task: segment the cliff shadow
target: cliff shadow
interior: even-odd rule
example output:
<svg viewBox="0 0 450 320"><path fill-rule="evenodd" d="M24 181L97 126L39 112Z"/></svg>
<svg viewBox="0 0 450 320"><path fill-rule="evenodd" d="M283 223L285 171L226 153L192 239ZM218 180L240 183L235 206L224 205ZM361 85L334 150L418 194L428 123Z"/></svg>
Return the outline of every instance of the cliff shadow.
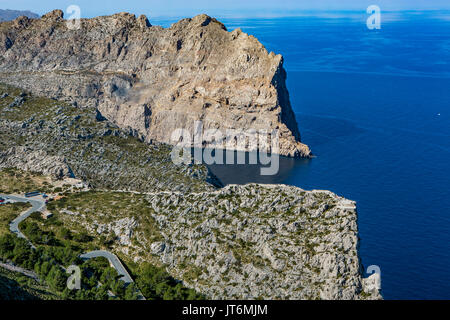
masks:
<svg viewBox="0 0 450 320"><path fill-rule="evenodd" d="M308 167L312 159L298 159L279 156L279 164L277 173L274 175L261 175L261 169L270 167L272 165L262 165L258 156L257 164L250 164L250 157L257 155L253 153L233 151L234 160L232 164L226 164L226 153L223 154L223 164L206 164L210 170L223 184L223 185L236 184L242 185L250 183L273 184L281 184L289 178L294 170L296 170L300 167ZM245 164L237 164L238 156L245 159ZM270 156L275 157L275 154Z"/></svg>

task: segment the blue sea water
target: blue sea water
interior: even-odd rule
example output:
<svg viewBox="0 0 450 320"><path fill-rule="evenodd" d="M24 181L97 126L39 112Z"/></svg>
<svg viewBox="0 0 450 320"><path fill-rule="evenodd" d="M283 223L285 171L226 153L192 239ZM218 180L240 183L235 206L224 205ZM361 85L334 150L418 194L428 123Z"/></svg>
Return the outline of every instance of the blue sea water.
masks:
<svg viewBox="0 0 450 320"><path fill-rule="evenodd" d="M257 170L248 166L213 166L212 170L226 183L267 182L285 183L307 189L326 189L356 201L358 206L362 261L365 266L378 265L381 269L383 293L385 299L450 299L450 25L450 12L407 12L383 13L381 30L368 30L366 24L367 14L355 12L311 13L295 17L221 19L230 31L238 26L245 32L256 36L268 49L284 56L291 102L297 118L303 141L310 146L317 158L309 160L282 159L280 174L274 177L260 178Z"/></svg>

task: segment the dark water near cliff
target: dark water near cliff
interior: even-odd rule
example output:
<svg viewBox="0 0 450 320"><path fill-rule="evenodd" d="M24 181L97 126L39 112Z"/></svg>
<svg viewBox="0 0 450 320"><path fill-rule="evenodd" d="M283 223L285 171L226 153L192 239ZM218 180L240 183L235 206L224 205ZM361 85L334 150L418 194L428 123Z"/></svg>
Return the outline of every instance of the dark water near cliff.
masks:
<svg viewBox="0 0 450 320"><path fill-rule="evenodd" d="M216 166L211 169L226 183L262 182L291 184L306 189L327 189L358 202L361 251L364 266L379 265L382 273L383 294L386 299L450 299L450 29L450 12L384 14L382 30L370 31L365 26L366 15L362 12L324 14L308 17L257 19L222 19L230 30L240 26L243 31L256 36L269 50L284 54L291 100L304 140L318 157L311 160L281 159L282 167L278 176L261 179L256 168L241 166Z"/></svg>

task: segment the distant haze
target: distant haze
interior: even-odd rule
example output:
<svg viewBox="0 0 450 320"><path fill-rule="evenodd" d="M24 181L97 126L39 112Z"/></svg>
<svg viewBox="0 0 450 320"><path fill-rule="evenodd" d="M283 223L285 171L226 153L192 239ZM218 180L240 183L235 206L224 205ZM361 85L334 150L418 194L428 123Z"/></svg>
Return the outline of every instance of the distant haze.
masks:
<svg viewBox="0 0 450 320"><path fill-rule="evenodd" d="M341 0L286 0L282 1L264 0L224 0L220 1L202 0L150 0L144 1L138 0L118 1L120 0L102 1L80 0L76 1L70 0L2 0L0 6L6 9L29 10L42 14L58 8L64 10L69 6L73 4L80 6L83 17L91 17L101 15L107 15L119 12L125 11L137 14L145 14L150 17L163 16L191 16L201 13L206 13L217 17L230 16L277 15L294 15L306 10L357 10L365 11L368 6L374 4L380 6L383 11L398 10L450 10L450 1L446 0Z"/></svg>
<svg viewBox="0 0 450 320"><path fill-rule="evenodd" d="M6 10L0 9L0 22L13 20L20 16L26 16L30 18L37 18L40 16L39 15L29 11L8 10Z"/></svg>

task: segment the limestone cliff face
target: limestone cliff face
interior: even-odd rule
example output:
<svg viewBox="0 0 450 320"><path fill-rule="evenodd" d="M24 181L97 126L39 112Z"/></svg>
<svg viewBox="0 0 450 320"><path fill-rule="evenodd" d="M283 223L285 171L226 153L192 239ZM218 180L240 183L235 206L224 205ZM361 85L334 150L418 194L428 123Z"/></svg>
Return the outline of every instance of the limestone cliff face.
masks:
<svg viewBox="0 0 450 320"><path fill-rule="evenodd" d="M307 191L294 187L279 185L265 185L251 184L243 186L231 185L212 192L191 193L188 197L184 194L173 192L148 193L144 195L150 215L141 215L142 211L126 210L126 214L117 210L108 214L109 221L105 223L105 212L91 211L89 223L77 208L64 218L70 220L70 224L84 226L92 237L108 234L119 239L114 246L114 251L124 257L137 263L145 261L164 266L168 272L188 286L212 299L264 299L297 300L326 299L337 300L382 299L373 276L364 280L362 276L364 271L359 258L359 243L356 206L354 202L340 197L328 191ZM159 230L148 234L150 220L152 230Z"/></svg>
<svg viewBox="0 0 450 320"><path fill-rule="evenodd" d="M307 157L311 155L309 148L301 142L299 130L290 103L282 57L268 52L257 39L238 30L229 33L223 24L205 14L179 21L167 29L157 26L152 26L145 16L138 17L125 13L91 19L83 19L81 29L71 31L67 26L61 11L56 10L38 19L19 18L13 21L0 24L0 81L22 87L35 93L75 102L80 106L96 106L106 118L124 128L130 128L144 137L148 141L171 143L171 133L178 128L191 129L196 120L203 121L205 129L262 129L269 130L278 129L280 133L280 154L297 157Z"/></svg>

